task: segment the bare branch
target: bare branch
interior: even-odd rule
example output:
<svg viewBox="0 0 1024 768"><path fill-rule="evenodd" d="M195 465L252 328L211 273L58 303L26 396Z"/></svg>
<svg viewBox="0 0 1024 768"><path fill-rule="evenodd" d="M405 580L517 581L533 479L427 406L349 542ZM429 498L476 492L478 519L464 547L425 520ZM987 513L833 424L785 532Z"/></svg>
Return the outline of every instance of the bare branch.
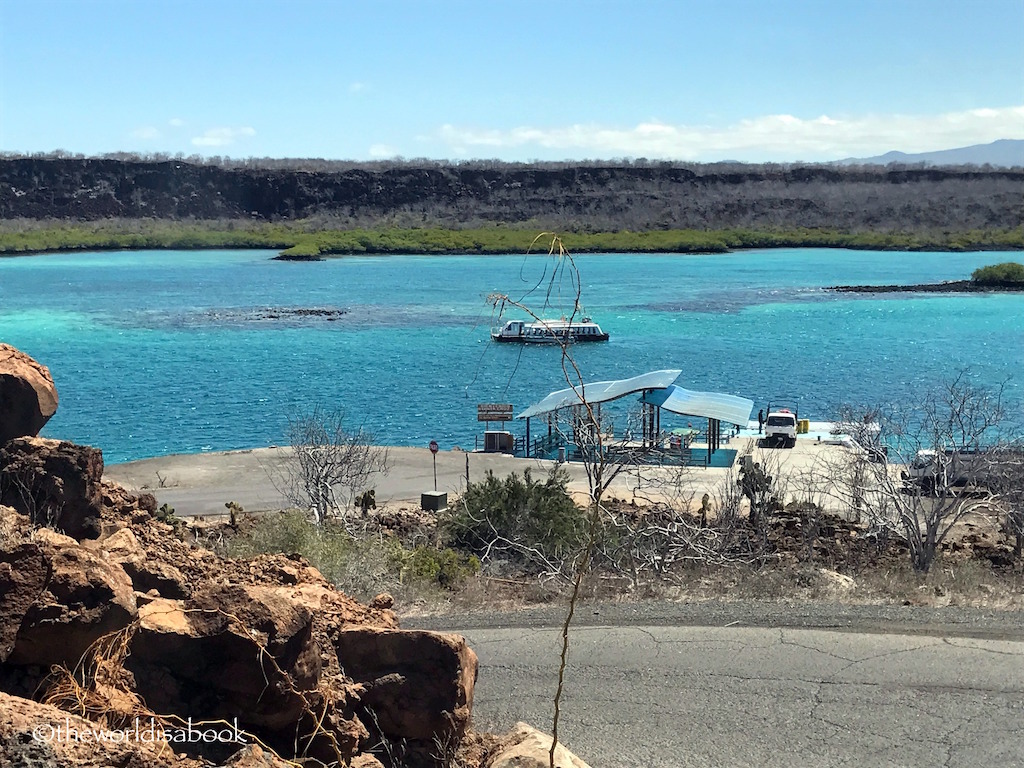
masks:
<svg viewBox="0 0 1024 768"><path fill-rule="evenodd" d="M364 492L374 475L388 473L388 450L374 445L373 435L362 428L350 431L344 423L345 414L342 409L328 410L317 404L310 412L289 419L286 436L293 453L281 472L270 473L276 488L292 506L309 511L315 523L321 525L330 516L340 516L346 528L350 531L352 505L356 496Z"/></svg>

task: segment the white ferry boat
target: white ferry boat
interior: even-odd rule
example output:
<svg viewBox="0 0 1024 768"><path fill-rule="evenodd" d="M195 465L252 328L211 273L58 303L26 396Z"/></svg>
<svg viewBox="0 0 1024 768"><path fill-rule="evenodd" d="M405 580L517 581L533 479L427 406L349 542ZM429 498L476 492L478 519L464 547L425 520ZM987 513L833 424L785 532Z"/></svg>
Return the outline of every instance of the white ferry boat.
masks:
<svg viewBox="0 0 1024 768"><path fill-rule="evenodd" d="M501 328L491 332L491 338L497 342L544 343L562 344L566 342L605 341L609 340L609 335L587 316L578 321L560 320L541 320L533 322L509 321Z"/></svg>

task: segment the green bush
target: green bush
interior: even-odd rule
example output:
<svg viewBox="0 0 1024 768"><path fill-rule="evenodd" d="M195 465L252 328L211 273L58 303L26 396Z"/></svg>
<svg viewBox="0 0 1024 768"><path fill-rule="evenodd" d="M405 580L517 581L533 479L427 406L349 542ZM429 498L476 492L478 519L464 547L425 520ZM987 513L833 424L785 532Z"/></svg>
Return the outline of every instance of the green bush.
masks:
<svg viewBox="0 0 1024 768"><path fill-rule="evenodd" d="M465 492L440 524L454 547L482 556L496 539L506 539L498 547L509 553L511 559L524 563L530 561L525 553L508 544L538 548L547 558L560 559L570 554L583 544L587 526L586 514L575 504L567 490L568 474L563 468L555 468L543 482L535 480L527 468L521 476L513 472L501 481L489 470L483 482L469 484Z"/></svg>
<svg viewBox="0 0 1024 768"><path fill-rule="evenodd" d="M480 560L474 555L467 556L450 548L439 549L429 546L420 545L411 550L401 550L398 554L398 564L403 582L408 580L432 583L447 589L452 589L458 586L468 578L478 573L480 569Z"/></svg>
<svg viewBox="0 0 1024 768"><path fill-rule="evenodd" d="M985 266L974 271L971 278L974 282L982 284L1017 283L1024 284L1024 264L1013 262L1006 262L998 264Z"/></svg>
<svg viewBox="0 0 1024 768"><path fill-rule="evenodd" d="M354 547L351 537L328 528L320 529L311 521L306 513L298 510L290 510L275 514L256 517L255 523L245 533L230 540L227 554L236 557L249 557L268 553L300 554L321 570L328 579L333 578L328 572L338 563L348 557Z"/></svg>

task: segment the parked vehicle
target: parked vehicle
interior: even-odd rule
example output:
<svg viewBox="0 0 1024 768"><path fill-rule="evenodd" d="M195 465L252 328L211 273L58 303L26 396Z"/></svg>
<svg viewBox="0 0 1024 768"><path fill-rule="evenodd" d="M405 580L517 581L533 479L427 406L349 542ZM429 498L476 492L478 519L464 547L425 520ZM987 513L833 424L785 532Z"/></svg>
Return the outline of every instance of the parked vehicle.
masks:
<svg viewBox="0 0 1024 768"><path fill-rule="evenodd" d="M769 411L766 418L764 430L765 440L768 444L775 444L790 448L795 447L798 430L798 422L797 413L787 408L782 408L772 411L769 406Z"/></svg>
<svg viewBox="0 0 1024 768"><path fill-rule="evenodd" d="M919 488L926 493L933 493L939 489L986 488L996 461L991 451L961 448L938 451L933 449L918 450L908 466L902 473L903 480L912 488Z"/></svg>

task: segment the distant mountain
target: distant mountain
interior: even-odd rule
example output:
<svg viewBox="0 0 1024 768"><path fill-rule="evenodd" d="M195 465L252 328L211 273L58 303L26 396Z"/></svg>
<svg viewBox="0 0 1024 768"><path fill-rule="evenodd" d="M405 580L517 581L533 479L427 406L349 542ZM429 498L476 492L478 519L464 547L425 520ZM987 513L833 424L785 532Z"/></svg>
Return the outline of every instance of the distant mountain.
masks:
<svg viewBox="0 0 1024 768"><path fill-rule="evenodd" d="M882 155L868 158L849 158L835 162L842 165L873 164L887 165L891 163L937 165L990 165L1000 167L1024 167L1024 140L1001 139L991 143L938 151L912 154L896 151L892 151Z"/></svg>

